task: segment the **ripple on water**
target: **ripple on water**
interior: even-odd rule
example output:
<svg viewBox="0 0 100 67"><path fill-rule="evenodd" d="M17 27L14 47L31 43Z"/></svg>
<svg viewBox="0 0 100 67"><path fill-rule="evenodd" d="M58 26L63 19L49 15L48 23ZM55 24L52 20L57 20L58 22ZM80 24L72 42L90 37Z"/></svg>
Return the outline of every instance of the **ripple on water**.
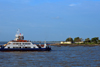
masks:
<svg viewBox="0 0 100 67"><path fill-rule="evenodd" d="M90 47L79 46L77 47L78 46L74 47L64 46L59 47L55 46L50 46L52 47L52 51L48 52L0 52L0 66L3 67L7 67L5 66L12 67L29 67L27 66L33 67L31 66L38 67L64 67L79 66L89 67L94 66L92 67L96 66L99 67L100 65L100 46Z"/></svg>

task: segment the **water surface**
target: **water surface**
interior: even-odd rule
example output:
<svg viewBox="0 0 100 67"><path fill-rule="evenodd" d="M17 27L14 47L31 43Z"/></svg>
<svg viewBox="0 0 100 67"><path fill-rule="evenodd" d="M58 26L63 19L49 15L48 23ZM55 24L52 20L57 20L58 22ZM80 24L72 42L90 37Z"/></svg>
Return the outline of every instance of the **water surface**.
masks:
<svg viewBox="0 0 100 67"><path fill-rule="evenodd" d="M79 46L74 47L64 46L59 47L57 46L51 46L52 50L53 51L35 52L0 52L0 67L34 67L32 66L37 67L72 67L76 66L80 67L84 66L82 67L100 67L100 46L89 47Z"/></svg>

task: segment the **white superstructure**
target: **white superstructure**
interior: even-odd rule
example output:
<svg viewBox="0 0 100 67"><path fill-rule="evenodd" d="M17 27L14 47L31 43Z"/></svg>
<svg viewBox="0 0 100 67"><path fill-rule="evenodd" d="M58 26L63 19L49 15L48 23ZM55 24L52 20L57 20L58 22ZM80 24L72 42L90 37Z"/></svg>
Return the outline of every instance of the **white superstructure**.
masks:
<svg viewBox="0 0 100 67"><path fill-rule="evenodd" d="M4 44L5 48L4 46L5 50L7 47L8 49L13 48L46 48L47 46L45 42L44 45L40 45L32 44L33 43L27 40L24 40L24 38L23 34L20 33L19 30L18 30L16 35L14 36L16 37L15 40L10 41L6 44Z"/></svg>

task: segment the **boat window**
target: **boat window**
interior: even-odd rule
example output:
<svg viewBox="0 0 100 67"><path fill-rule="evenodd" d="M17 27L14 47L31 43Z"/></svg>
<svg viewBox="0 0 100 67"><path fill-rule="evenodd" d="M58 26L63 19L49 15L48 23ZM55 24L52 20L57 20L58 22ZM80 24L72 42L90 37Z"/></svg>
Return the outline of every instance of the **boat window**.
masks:
<svg viewBox="0 0 100 67"><path fill-rule="evenodd" d="M16 43L13 43L13 45L16 45Z"/></svg>
<svg viewBox="0 0 100 67"><path fill-rule="evenodd" d="M32 47L27 47L30 48Z"/></svg>
<svg viewBox="0 0 100 67"><path fill-rule="evenodd" d="M24 47L27 48L31 48L29 47Z"/></svg>
<svg viewBox="0 0 100 67"><path fill-rule="evenodd" d="M21 43L16 43L16 45L21 45Z"/></svg>
<svg viewBox="0 0 100 67"><path fill-rule="evenodd" d="M18 48L20 47L16 47L14 48Z"/></svg>
<svg viewBox="0 0 100 67"><path fill-rule="evenodd" d="M30 43L25 43L25 45L30 45Z"/></svg>
<svg viewBox="0 0 100 67"><path fill-rule="evenodd" d="M15 44L18 45L18 43Z"/></svg>
<svg viewBox="0 0 100 67"><path fill-rule="evenodd" d="M30 43L27 44L30 45Z"/></svg>
<svg viewBox="0 0 100 67"><path fill-rule="evenodd" d="M7 43L7 45L10 45L12 43Z"/></svg>
<svg viewBox="0 0 100 67"><path fill-rule="evenodd" d="M22 48L20 47L12 47L15 48Z"/></svg>
<svg viewBox="0 0 100 67"><path fill-rule="evenodd" d="M9 46L8 49L10 48Z"/></svg>

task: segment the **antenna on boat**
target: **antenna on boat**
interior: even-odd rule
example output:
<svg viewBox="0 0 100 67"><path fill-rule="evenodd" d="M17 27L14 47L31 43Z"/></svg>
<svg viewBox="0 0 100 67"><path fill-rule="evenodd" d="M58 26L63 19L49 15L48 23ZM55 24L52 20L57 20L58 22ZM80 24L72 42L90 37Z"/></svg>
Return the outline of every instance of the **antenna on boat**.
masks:
<svg viewBox="0 0 100 67"><path fill-rule="evenodd" d="M20 29L18 29L17 32L17 34L20 34Z"/></svg>
<svg viewBox="0 0 100 67"><path fill-rule="evenodd" d="M20 33L20 29L18 29L16 34L15 37L16 37L15 40L23 40L24 38L23 34Z"/></svg>
<svg viewBox="0 0 100 67"><path fill-rule="evenodd" d="M44 42L46 45L46 40Z"/></svg>
<svg viewBox="0 0 100 67"><path fill-rule="evenodd" d="M46 45L46 41L44 41L44 47L48 46Z"/></svg>

